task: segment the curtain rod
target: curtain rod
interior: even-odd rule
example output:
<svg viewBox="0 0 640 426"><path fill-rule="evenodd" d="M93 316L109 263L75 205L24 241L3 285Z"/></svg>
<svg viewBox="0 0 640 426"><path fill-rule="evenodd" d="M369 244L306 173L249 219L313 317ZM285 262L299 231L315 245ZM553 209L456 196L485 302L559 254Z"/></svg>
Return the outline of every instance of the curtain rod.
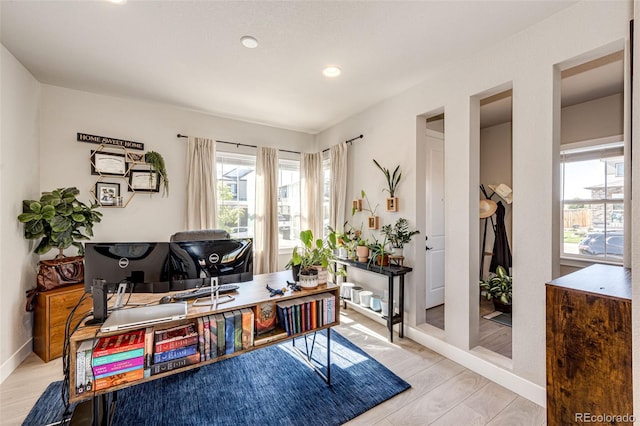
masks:
<svg viewBox="0 0 640 426"><path fill-rule="evenodd" d="M240 143L225 141L220 140L216 140L217 143L221 143L225 144L236 145L236 147L240 147L240 146L253 148L257 148L257 145L252 145ZM360 135L344 142L352 145L352 141L363 138L363 134ZM279 149L279 151L284 152L296 154L301 154L301 152L283 149ZM188 136L178 133L177 136L179 138L188 138ZM322 150L323 153L328 151L329 148Z"/></svg>

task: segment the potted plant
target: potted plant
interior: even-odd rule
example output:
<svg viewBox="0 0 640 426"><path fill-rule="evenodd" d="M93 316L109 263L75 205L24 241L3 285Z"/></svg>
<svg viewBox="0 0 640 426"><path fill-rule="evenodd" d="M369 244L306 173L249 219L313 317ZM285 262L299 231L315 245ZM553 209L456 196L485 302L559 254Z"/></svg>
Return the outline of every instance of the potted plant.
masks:
<svg viewBox="0 0 640 426"><path fill-rule="evenodd" d="M381 270L383 266L388 266L389 262L389 251L385 250L388 243L386 234L384 240L381 242L375 239L373 243L369 244L370 255L369 264L370 266L372 262L380 267Z"/></svg>
<svg viewBox="0 0 640 426"><path fill-rule="evenodd" d="M93 235L93 224L101 221L102 213L97 210L100 205L96 203L89 206L79 201L76 197L79 193L78 189L74 187L68 188L59 188L49 192L43 192L39 200L23 200L23 213L18 216L18 220L25 224L24 235L27 239L41 239L34 252L42 255L53 249L59 250L57 257L63 257L64 250L72 246L76 247L80 256L85 252L81 241L90 239Z"/></svg>
<svg viewBox="0 0 640 426"><path fill-rule="evenodd" d="M374 164L379 168L384 175L387 181L387 188L382 190L389 192L389 198L387 198L387 211L397 211L398 207L397 197L395 197L395 192L396 190L402 175L399 169L399 165L395 168L393 172L386 168L381 166L374 158L373 160Z"/></svg>
<svg viewBox="0 0 640 426"><path fill-rule="evenodd" d="M381 228L381 232L386 236L394 250L394 254L400 256L404 255L402 251L405 244L409 243L414 235L419 234L419 230L409 230L408 221L404 218L399 218L394 225L385 225Z"/></svg>
<svg viewBox="0 0 640 426"><path fill-rule="evenodd" d="M325 239L314 239L313 234L311 230L305 230L300 232L301 247L295 246L292 252L292 256L286 266L287 269L291 268L293 271L294 281L300 281L301 286L307 288L315 288L319 284L327 283L328 269L331 261L335 259L334 251L336 247L336 233L331 231Z"/></svg>
<svg viewBox="0 0 640 426"><path fill-rule="evenodd" d="M366 201L367 207L359 210L352 208L352 216L357 211L361 211L363 210L369 212L368 223L368 229L378 229L379 221L379 217L375 215L376 211L378 207L378 203L373 209L364 190L361 190L361 196L364 201Z"/></svg>
<svg viewBox="0 0 640 426"><path fill-rule="evenodd" d="M158 173L159 183L163 190L163 196L168 195L169 187L169 183L168 176L164 160L161 154L157 152L153 151L148 151L145 155L145 162L150 165L152 170ZM151 174L150 177L151 180Z"/></svg>
<svg viewBox="0 0 640 426"><path fill-rule="evenodd" d="M357 240L356 252L357 260L360 262L366 262L369 260L369 256L370 252L368 242L365 238L359 237Z"/></svg>
<svg viewBox="0 0 640 426"><path fill-rule="evenodd" d="M496 310L505 313L511 313L512 303L512 278L503 266L497 266L495 274L491 274L487 280L480 280L480 288L486 291L486 296L487 300L493 300L493 303Z"/></svg>

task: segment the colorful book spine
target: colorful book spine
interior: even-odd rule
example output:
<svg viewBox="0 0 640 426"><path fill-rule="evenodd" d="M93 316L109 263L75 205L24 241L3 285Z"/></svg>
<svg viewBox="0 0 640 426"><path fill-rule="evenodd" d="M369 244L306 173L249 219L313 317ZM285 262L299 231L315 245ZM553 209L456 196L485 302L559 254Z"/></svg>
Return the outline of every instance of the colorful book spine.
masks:
<svg viewBox="0 0 640 426"><path fill-rule="evenodd" d="M204 320L200 317L197 318L197 323L199 340L199 344L198 346L201 359L201 361L205 361L204 347L205 349L204 334Z"/></svg>
<svg viewBox="0 0 640 426"><path fill-rule="evenodd" d="M164 352L154 354L154 364L171 360L188 356L192 355L198 352L198 345L193 345L187 347L179 348L172 350Z"/></svg>
<svg viewBox="0 0 640 426"><path fill-rule="evenodd" d="M255 329L256 335L266 334L275 329L276 325L276 306L275 302L270 301L259 304L254 307Z"/></svg>
<svg viewBox="0 0 640 426"><path fill-rule="evenodd" d="M215 315L209 315L210 332L211 344L210 350L210 354L211 358L216 358L218 355L218 338L217 321Z"/></svg>
<svg viewBox="0 0 640 426"><path fill-rule="evenodd" d="M184 367L190 365L196 364L200 362L200 356L199 352L189 356L152 365L150 369L151 375L154 375Z"/></svg>
<svg viewBox="0 0 640 426"><path fill-rule="evenodd" d="M247 349L253 346L254 328L254 314L253 310L248 308L241 309L242 317L242 348Z"/></svg>
<svg viewBox="0 0 640 426"><path fill-rule="evenodd" d="M97 391L120 385L138 380L144 378L144 370L140 368L126 372L125 372L102 378L97 378L94 383L94 389Z"/></svg>
<svg viewBox="0 0 640 426"><path fill-rule="evenodd" d="M94 367L93 370L95 377L100 377L108 373L116 371L127 370L136 367L144 366L144 356L140 356L140 357L128 359Z"/></svg>
<svg viewBox="0 0 640 426"><path fill-rule="evenodd" d="M144 356L144 348L127 351L100 357L94 357L92 360L92 366L95 367L107 364L138 357Z"/></svg>
<svg viewBox="0 0 640 426"><path fill-rule="evenodd" d="M234 326L235 318L233 312L224 312L225 324L225 354L230 354L234 353L234 342L235 324Z"/></svg>
<svg viewBox="0 0 640 426"><path fill-rule="evenodd" d="M242 314L240 310L233 311L234 317L234 351L238 351L242 350Z"/></svg>
<svg viewBox="0 0 640 426"><path fill-rule="evenodd" d="M156 344L154 352L157 353L179 348L181 347L190 346L195 344L199 344L199 336L196 334L192 334L194 335L184 337L177 340L171 340Z"/></svg>
<svg viewBox="0 0 640 426"><path fill-rule="evenodd" d="M160 342L174 339L178 339L192 334L198 332L194 323L189 323L167 329L159 330L155 331L155 336L154 340L156 343Z"/></svg>
<svg viewBox="0 0 640 426"><path fill-rule="evenodd" d="M225 354L225 317L221 314L216 314L215 317L216 321L217 333L217 356L221 356Z"/></svg>
<svg viewBox="0 0 640 426"><path fill-rule="evenodd" d="M104 337L99 340L93 352L93 356L94 358L135 349L144 348L145 338L145 330L141 329L122 334Z"/></svg>
<svg viewBox="0 0 640 426"><path fill-rule="evenodd" d="M143 371L144 369L142 365L138 366L132 367L109 372L102 374L98 375L94 374L94 376L96 380L98 379L107 377L119 374L124 373L135 370L141 370Z"/></svg>
<svg viewBox="0 0 640 426"><path fill-rule="evenodd" d="M211 350L210 322L209 317L210 316L207 316L203 317L203 328L205 345L204 346L205 356L205 360L210 360L211 358L210 354Z"/></svg>

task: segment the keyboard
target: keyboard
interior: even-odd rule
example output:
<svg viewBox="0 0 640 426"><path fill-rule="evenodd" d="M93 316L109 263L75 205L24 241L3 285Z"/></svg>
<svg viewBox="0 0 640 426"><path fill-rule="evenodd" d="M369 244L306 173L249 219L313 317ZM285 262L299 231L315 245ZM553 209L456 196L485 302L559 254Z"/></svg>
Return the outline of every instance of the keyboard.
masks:
<svg viewBox="0 0 640 426"><path fill-rule="evenodd" d="M211 287L202 287L197 289L179 293L172 296L175 301L182 301L204 297L207 297L211 295ZM237 290L239 286L235 284L223 284L218 286L218 290L219 294L229 293Z"/></svg>

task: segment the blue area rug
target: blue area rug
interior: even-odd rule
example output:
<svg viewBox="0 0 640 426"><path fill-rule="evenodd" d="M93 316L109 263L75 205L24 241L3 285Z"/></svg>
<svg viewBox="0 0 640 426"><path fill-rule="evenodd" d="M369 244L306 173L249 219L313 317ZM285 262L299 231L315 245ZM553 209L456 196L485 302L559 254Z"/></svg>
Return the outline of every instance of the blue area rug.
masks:
<svg viewBox="0 0 640 426"><path fill-rule="evenodd" d="M114 418L114 425L302 425L340 425L407 389L411 386L336 332L331 331L331 382L330 386L295 353L289 342L254 351L194 370L152 381L119 391ZM25 420L24 425L44 425L62 420L64 408L61 399L61 382L54 382L47 388ZM326 330L317 334L313 358L320 365L326 365ZM295 345L304 349L304 338L298 338Z"/></svg>

